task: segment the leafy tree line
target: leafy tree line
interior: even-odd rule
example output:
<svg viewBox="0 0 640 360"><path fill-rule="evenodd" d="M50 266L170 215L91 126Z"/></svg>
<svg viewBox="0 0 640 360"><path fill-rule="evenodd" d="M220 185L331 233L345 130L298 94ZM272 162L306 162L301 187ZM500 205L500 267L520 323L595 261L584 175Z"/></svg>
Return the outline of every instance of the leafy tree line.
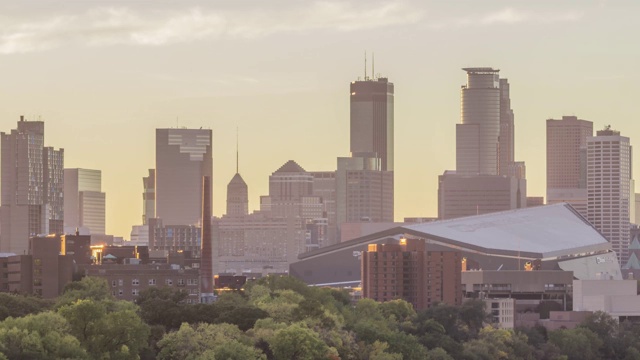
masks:
<svg viewBox="0 0 640 360"><path fill-rule="evenodd" d="M417 313L408 302L400 300L378 303L366 298L353 305L347 292L333 289L309 287L292 277L268 277L248 284L243 293L230 292L221 295L215 304L186 304L187 293L171 288L151 288L142 292L135 303L114 299L105 280L94 278L85 278L68 286L63 295L54 301L9 294L0 294L0 359L178 359L255 360L328 359L378 360L423 359L441 360L454 359L472 360L481 359L640 359L640 325L632 322L619 323L604 313L595 313L576 329L547 331L543 327L503 330L487 326L484 302L471 300L458 307L441 304Z"/></svg>

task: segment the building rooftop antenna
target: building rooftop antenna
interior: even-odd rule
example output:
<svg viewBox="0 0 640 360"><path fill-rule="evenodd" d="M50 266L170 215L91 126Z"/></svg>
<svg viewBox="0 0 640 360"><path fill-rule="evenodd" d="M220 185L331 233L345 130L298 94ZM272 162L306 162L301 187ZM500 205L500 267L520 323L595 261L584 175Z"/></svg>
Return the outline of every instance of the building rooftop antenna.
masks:
<svg viewBox="0 0 640 360"><path fill-rule="evenodd" d="M366 51L365 49L364 56L364 79L366 82L367 78L367 58Z"/></svg>
<svg viewBox="0 0 640 360"><path fill-rule="evenodd" d="M239 173L239 130L237 126L236 137L236 173Z"/></svg>
<svg viewBox="0 0 640 360"><path fill-rule="evenodd" d="M374 61L375 62L374 54L372 51L372 80L375 80Z"/></svg>

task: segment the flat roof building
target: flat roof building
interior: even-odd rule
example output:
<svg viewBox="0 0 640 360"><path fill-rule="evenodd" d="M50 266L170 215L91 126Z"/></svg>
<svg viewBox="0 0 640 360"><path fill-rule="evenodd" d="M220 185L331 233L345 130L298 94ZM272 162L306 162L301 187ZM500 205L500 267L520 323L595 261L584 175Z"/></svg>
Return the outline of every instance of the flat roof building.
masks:
<svg viewBox="0 0 640 360"><path fill-rule="evenodd" d="M369 244L366 251L362 252L362 296L382 302L397 299L402 299L412 304L417 311L428 308L438 303L445 303L451 305L460 305L462 301L462 293L460 289L461 258L459 252L453 251L430 251L424 240L420 239L402 239L397 243L392 241L387 243L379 244Z"/></svg>

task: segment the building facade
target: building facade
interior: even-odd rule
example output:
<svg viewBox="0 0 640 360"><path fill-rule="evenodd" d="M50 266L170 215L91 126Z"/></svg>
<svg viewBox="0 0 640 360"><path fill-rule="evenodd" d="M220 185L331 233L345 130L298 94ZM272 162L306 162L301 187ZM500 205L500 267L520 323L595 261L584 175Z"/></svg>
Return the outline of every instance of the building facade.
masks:
<svg viewBox="0 0 640 360"><path fill-rule="evenodd" d="M0 252L10 252L18 254L27 254L29 245L29 238L38 235L63 232L64 201L63 184L64 150L55 150L49 147L44 147L44 121L26 121L22 115L16 129L7 134L1 133L1 181L2 195L0 213Z"/></svg>
<svg viewBox="0 0 640 360"><path fill-rule="evenodd" d="M77 169L64 169L64 194L65 200L64 207L66 232L75 232L75 228L84 228L91 234L105 234L106 216L106 196L101 187L101 170Z"/></svg>
<svg viewBox="0 0 640 360"><path fill-rule="evenodd" d="M355 81L350 84L350 153L372 153L381 160L381 170L386 171L393 171L394 167L394 85L385 78L367 78L363 81Z"/></svg>
<svg viewBox="0 0 640 360"><path fill-rule="evenodd" d="M355 156L338 158L336 177L336 215L339 232L342 224L346 223L367 222L394 222L394 181L393 172L382 170L381 161L372 154L354 154Z"/></svg>
<svg viewBox="0 0 640 360"><path fill-rule="evenodd" d="M194 225L164 225L163 220L159 218L149 219L148 230L148 241L150 250L158 250L167 252L190 251L194 256L199 257L201 249L201 227Z"/></svg>
<svg viewBox="0 0 640 360"><path fill-rule="evenodd" d="M202 181L203 175L212 178L212 131L208 129L156 129L155 205L155 217L162 219L164 225L197 225L201 223Z"/></svg>
<svg viewBox="0 0 640 360"><path fill-rule="evenodd" d="M367 251L362 252L362 291L363 297L382 302L397 299L402 299L412 304L417 311L430 307L438 303L445 303L451 305L460 305L462 301L461 282L461 257L459 252L451 251L430 251L424 239L401 239L399 243L369 244Z"/></svg>
<svg viewBox="0 0 640 360"><path fill-rule="evenodd" d="M561 120L548 119L546 123L547 141L547 204L563 202L569 203L584 216L587 216L587 139L593 136L593 122L579 119L575 116L563 116Z"/></svg>
<svg viewBox="0 0 640 360"><path fill-rule="evenodd" d="M149 175L143 178L143 207L142 224L144 225L148 224L148 219L156 217L155 212L156 201L155 186L155 169L148 169Z"/></svg>
<svg viewBox="0 0 640 360"><path fill-rule="evenodd" d="M438 218L442 220L483 214L526 207L526 180L514 177L495 175L466 175L446 170L443 175L439 176L438 197Z"/></svg>
<svg viewBox="0 0 640 360"><path fill-rule="evenodd" d="M629 137L620 136L620 132L607 127L603 130L597 131L597 135L587 139L587 186L588 198L587 219L611 242L613 250L617 253L619 264L626 264L629 255L628 251L630 240L630 229L632 198L632 193L631 148Z"/></svg>

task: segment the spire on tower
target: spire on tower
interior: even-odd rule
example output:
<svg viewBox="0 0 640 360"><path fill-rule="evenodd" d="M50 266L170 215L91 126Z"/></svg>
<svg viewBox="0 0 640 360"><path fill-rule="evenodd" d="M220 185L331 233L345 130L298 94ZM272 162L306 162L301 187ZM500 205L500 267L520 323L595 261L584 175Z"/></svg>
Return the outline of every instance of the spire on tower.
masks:
<svg viewBox="0 0 640 360"><path fill-rule="evenodd" d="M239 131L237 126L236 137L236 173L239 173Z"/></svg>

